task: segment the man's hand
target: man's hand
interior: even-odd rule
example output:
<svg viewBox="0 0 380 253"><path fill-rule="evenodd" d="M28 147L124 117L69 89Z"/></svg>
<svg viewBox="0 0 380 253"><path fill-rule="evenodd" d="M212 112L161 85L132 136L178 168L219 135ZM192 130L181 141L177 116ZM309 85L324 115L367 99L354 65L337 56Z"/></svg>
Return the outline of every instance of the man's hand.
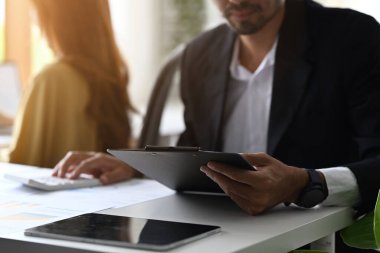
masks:
<svg viewBox="0 0 380 253"><path fill-rule="evenodd" d="M118 159L112 156L103 153L89 152L68 152L66 155L55 167L52 175L64 178L68 175L70 179L75 179L79 177L81 173L90 174L98 178L104 184L109 184L129 179L136 176L142 175L126 164Z"/></svg>
<svg viewBox="0 0 380 253"><path fill-rule="evenodd" d="M230 196L233 201L245 211L252 215L257 215L278 204L284 202L295 202L300 192L308 184L308 175L305 169L289 166L264 153L258 153L254 154L241 154L247 161L257 169L257 171L244 170L232 167L225 164L210 162L206 166L202 166L201 170L221 187L226 194Z"/></svg>

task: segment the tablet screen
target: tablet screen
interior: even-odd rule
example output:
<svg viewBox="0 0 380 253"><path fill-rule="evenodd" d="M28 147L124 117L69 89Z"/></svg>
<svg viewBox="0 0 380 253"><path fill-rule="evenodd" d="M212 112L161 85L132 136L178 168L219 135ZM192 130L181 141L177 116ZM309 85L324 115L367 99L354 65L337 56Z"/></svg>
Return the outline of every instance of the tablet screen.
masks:
<svg viewBox="0 0 380 253"><path fill-rule="evenodd" d="M51 238L77 241L95 243L106 245L128 247L155 250L167 250L220 231L220 227L215 226L176 222L138 218L119 216L90 213L40 226L26 230L25 235Z"/></svg>

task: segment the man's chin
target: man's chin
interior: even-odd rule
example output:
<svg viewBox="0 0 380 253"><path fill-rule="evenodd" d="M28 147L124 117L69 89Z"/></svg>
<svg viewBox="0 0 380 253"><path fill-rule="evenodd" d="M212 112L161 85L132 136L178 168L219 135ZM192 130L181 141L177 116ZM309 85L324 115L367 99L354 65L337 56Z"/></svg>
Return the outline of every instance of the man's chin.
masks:
<svg viewBox="0 0 380 253"><path fill-rule="evenodd" d="M238 22L240 23L232 22L230 20L229 25L237 34L243 35L247 35L254 34L261 30L262 27L259 27L251 23L245 22Z"/></svg>

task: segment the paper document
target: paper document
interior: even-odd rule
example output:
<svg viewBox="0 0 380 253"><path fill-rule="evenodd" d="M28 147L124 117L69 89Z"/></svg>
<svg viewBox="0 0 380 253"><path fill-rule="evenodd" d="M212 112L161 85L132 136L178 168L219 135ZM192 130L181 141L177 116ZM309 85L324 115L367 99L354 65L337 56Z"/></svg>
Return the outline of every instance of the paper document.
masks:
<svg viewBox="0 0 380 253"><path fill-rule="evenodd" d="M130 181L112 185L52 192L47 192L26 187L19 183L3 178L4 173L9 172L15 173L15 172L28 174L34 172L39 175L49 173L52 171L34 167L4 163L0 163L0 234L3 234L22 231L27 228L52 222L58 220L71 217L85 213L98 211L114 207L120 207L137 203L173 194L174 192L153 180L139 179L135 179Z"/></svg>

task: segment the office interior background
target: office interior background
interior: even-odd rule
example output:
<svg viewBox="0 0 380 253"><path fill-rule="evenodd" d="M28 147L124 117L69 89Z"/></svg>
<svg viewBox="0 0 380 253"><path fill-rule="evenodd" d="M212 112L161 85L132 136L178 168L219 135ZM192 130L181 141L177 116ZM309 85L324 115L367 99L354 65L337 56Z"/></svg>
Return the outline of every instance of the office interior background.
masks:
<svg viewBox="0 0 380 253"><path fill-rule="evenodd" d="M131 78L129 86L130 95L133 103L140 113L134 116L134 136L138 135L141 124L141 120L147 104L154 81L165 58L173 50L179 45L189 40L197 34L222 22L223 18L213 5L212 0L110 0L111 12L116 39L129 68ZM29 0L0 0L0 62L11 61L15 62L19 70L22 90L27 86L30 79L36 73L45 65L53 60L53 56L36 23L36 18L30 6ZM178 89L174 88L165 111L161 127L164 131L169 128L167 135L176 134L182 130L183 126L181 119L182 110L178 93ZM368 14L380 21L380 0L316 0L324 5L355 9Z"/></svg>

